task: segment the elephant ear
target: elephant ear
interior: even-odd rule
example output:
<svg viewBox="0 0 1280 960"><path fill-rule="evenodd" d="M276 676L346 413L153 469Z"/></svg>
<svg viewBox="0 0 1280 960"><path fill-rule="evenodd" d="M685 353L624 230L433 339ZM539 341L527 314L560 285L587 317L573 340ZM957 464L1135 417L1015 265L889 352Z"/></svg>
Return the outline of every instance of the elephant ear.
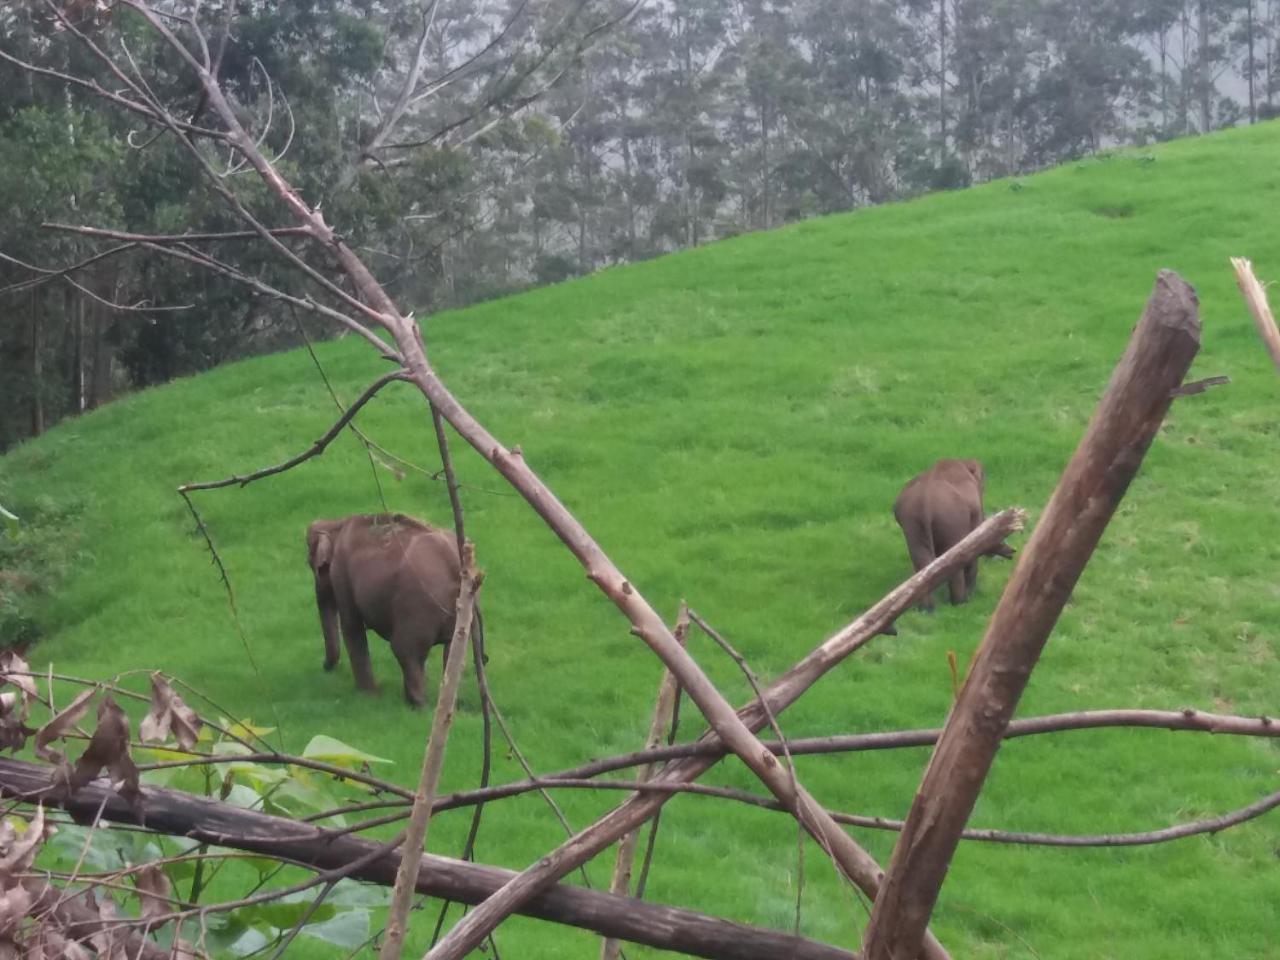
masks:
<svg viewBox="0 0 1280 960"><path fill-rule="evenodd" d="M332 557L332 538L328 530L313 527L309 532L308 540L309 550L309 562L315 572L322 572L329 564Z"/></svg>
<svg viewBox="0 0 1280 960"><path fill-rule="evenodd" d="M980 461L975 459L971 459L964 461L965 466L973 476L977 483L980 493L985 492L985 471Z"/></svg>

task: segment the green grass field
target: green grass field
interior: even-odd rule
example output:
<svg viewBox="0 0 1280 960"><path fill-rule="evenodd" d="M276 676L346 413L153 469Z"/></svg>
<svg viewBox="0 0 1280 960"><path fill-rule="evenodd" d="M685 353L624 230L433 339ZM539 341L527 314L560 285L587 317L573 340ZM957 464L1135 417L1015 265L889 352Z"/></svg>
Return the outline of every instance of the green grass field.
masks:
<svg viewBox="0 0 1280 960"><path fill-rule="evenodd" d="M939 456L981 457L989 470L988 509L1020 504L1039 515L1163 266L1178 270L1200 293L1205 344L1192 376L1230 375L1232 385L1178 401L1059 624L1018 714L1124 706L1278 712L1280 385L1239 298L1227 257L1252 256L1262 278L1280 277L1280 124L1273 124L1087 160L1036 176L795 225L429 319L431 357L461 400L506 444L515 444L658 609L672 616L682 596L730 638L763 677L783 670L911 572L890 508L900 485ZM406 709L391 652L371 636L381 698L356 695L347 665L326 675L302 535L308 520L381 507L366 454L349 435L299 470L246 488L202 493L197 501L232 576L241 622L259 669L250 668L219 580L174 487L269 465L305 448L331 421L334 410L305 351L253 360L131 397L70 423L0 459L0 501L58 540L59 587L30 607L44 634L32 663L99 678L133 667L169 670L255 722L280 725L291 749L324 732L395 761L389 776L413 783L429 718ZM1124 851L962 846L935 914L935 929L956 957L1148 960L1211 955L1243 960L1280 956L1280 814L1219 835ZM660 674L656 661L538 519L475 454L456 445L468 519L483 567L491 682L524 750L542 771L633 748L641 741ZM1154 731L1095 731L1017 741L1001 751L972 825L1064 833L1152 829L1241 807L1278 786L1275 744ZM789 736L940 725L952 697L947 651L968 661L1012 566L988 561L972 604L903 617L898 638L881 638L826 678L781 719ZM795 827L783 816L686 796L667 806L649 893L656 900L786 929L796 907ZM903 816L928 754L917 750L800 760L800 778L834 809ZM536 797L491 806L480 841L481 860L522 868L556 843L561 831ZM434 437L421 397L396 384L358 421L378 443L435 470ZM804 887L804 933L853 947L866 915L810 845ZM595 951L591 936L518 919L498 933L505 956L530 960ZM450 517L443 483L378 472L387 505L444 524ZM354 337L318 351L347 401L385 367ZM480 735L475 691L468 688L448 756L447 787L475 783ZM749 688L711 642L694 636L691 652L736 703ZM431 849L456 854L468 817L454 812L432 826ZM577 827L618 798L567 792L558 798ZM858 837L887 862L893 837L859 830ZM709 781L750 788L751 778L727 763ZM516 761L499 751L496 780L519 777ZM593 884L606 886L611 856L591 865ZM331 955L303 944L290 955ZM409 947L426 946L420 922Z"/></svg>

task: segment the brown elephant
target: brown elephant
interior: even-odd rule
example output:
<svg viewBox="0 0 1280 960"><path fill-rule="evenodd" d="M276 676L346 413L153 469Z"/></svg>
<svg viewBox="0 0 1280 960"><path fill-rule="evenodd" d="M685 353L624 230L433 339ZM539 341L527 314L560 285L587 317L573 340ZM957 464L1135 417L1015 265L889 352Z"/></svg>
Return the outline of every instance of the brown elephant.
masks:
<svg viewBox="0 0 1280 960"><path fill-rule="evenodd" d="M960 541L984 520L983 499L986 473L978 460L940 459L929 469L908 482L894 503L894 515L904 534L914 570L919 571ZM976 558L951 576L948 585L951 604L964 603L973 592L977 583L978 562ZM1011 558L1016 551L1002 542L985 555ZM922 599L920 606L926 610L934 609L931 595Z"/></svg>
<svg viewBox="0 0 1280 960"><path fill-rule="evenodd" d="M376 692L365 629L372 629L389 642L402 670L405 698L416 708L425 704L425 662L430 647L441 644L445 661L455 625L455 609L460 586L460 565L454 535L402 514L398 514L356 515L334 520L316 520L307 529L308 561L314 574L316 599L325 640L324 670L332 670L339 660L338 631L340 627L358 688ZM471 628L475 634L479 618L478 609Z"/></svg>

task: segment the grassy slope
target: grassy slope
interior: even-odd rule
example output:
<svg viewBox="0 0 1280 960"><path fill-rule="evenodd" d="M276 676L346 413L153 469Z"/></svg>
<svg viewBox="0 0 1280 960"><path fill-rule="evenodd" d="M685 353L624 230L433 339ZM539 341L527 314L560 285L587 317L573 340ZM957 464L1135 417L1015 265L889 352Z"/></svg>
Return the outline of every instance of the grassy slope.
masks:
<svg viewBox="0 0 1280 960"><path fill-rule="evenodd" d="M939 456L980 456L990 472L989 506L1043 506L1139 313L1158 267L1174 267L1199 288L1205 344L1195 375L1230 374L1232 386L1180 401L1077 591L1021 707L1021 714L1123 705L1275 712L1278 617L1275 412L1280 388L1236 295L1226 257L1252 255L1264 275L1277 275L1280 124L1070 165L1042 176L801 224L430 320L433 357L460 398L507 443L515 443L660 610L687 596L767 676L779 671L907 574L906 554L888 508L902 482ZM395 777L413 780L426 723L399 703L394 662L376 639L375 668L389 696L357 697L347 667L325 676L301 535L307 520L379 506L367 459L349 438L301 470L240 491L206 493L198 500L229 567L260 677L247 664L221 589L173 487L282 460L324 429L331 408L304 352L255 360L131 398L58 429L0 461L0 500L19 511L83 500L82 553L71 577L44 613L50 634L35 660L91 676L144 665L174 671L259 722L276 712L293 747L324 731L396 760ZM1280 952L1275 816L1221 836L1121 852L966 847L957 858L936 917L956 956L1086 958L1271 957ZM659 678L652 658L539 522L469 450L460 456L472 534L488 571L485 592L493 686L532 761L542 770L635 746ZM1002 754L973 819L976 826L1082 832L1151 828L1242 805L1276 786L1274 746L1151 732L1081 732L1010 745ZM989 562L975 603L903 619L900 629L828 677L784 719L789 735L939 724L951 698L946 651L969 657L1011 567ZM688 798L670 805L650 890L655 898L759 923L787 926L794 908L794 831L781 817ZM799 771L816 794L838 808L897 816L906 810L926 753L804 759ZM482 838L482 858L521 867L555 842L558 828L532 798L493 808ZM431 432L419 399L397 385L361 419L374 438L412 459L433 463ZM863 913L809 849L804 930L848 944ZM500 939L525 959L593 948L585 936L522 921ZM325 345L320 356L348 399L381 369L360 342ZM447 522L444 488L414 474L401 482L381 473L390 506ZM471 693L449 754L451 784L474 782L478 725ZM747 689L706 641L692 649L736 701ZM464 821L454 814L432 831L433 850L456 851ZM581 826L603 800L564 796L571 820ZM888 836L864 836L878 857L889 856ZM517 776L513 760L500 758L499 776ZM717 780L748 785L729 768Z"/></svg>

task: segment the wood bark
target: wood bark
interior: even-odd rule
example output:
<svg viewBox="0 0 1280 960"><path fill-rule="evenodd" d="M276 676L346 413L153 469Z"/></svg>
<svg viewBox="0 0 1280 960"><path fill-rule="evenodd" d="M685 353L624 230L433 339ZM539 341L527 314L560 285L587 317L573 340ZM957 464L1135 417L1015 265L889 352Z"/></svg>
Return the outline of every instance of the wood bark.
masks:
<svg viewBox="0 0 1280 960"><path fill-rule="evenodd" d="M864 941L866 960L906 960L917 956L932 911L960 837L1023 690L1066 601L1160 427L1172 399L1199 349L1200 329L1195 292L1173 272L1161 270L1150 299L1083 438L1070 461L1005 590L931 758L895 849L881 895L876 901Z"/></svg>
<svg viewBox="0 0 1280 960"><path fill-rule="evenodd" d="M477 594L484 576L476 570L473 544L465 542L462 549L460 587L456 605L456 623L449 647L445 671L441 682L424 757L420 780L402 850L402 855L395 882L393 898L379 956L380 960L397 960L401 952L421 864L420 855L424 850L455 708L464 664L470 652L469 643Z"/></svg>
<svg viewBox="0 0 1280 960"><path fill-rule="evenodd" d="M109 788L106 780L94 780L70 797L60 796L49 766L0 757L0 797L64 808L79 822L101 821L141 826L156 833L187 837L202 843L256 853L325 870L339 869L375 852L381 844L346 834L334 835L326 829L173 790L143 787L137 809ZM558 886L523 904L520 913L641 944L713 960L770 960L784 956L798 960L857 960L855 953L814 941L701 914L569 886ZM514 875L511 871L424 853L416 888L420 893L470 904L479 903ZM351 877L389 887L394 882L399 856L390 850L351 873Z"/></svg>

